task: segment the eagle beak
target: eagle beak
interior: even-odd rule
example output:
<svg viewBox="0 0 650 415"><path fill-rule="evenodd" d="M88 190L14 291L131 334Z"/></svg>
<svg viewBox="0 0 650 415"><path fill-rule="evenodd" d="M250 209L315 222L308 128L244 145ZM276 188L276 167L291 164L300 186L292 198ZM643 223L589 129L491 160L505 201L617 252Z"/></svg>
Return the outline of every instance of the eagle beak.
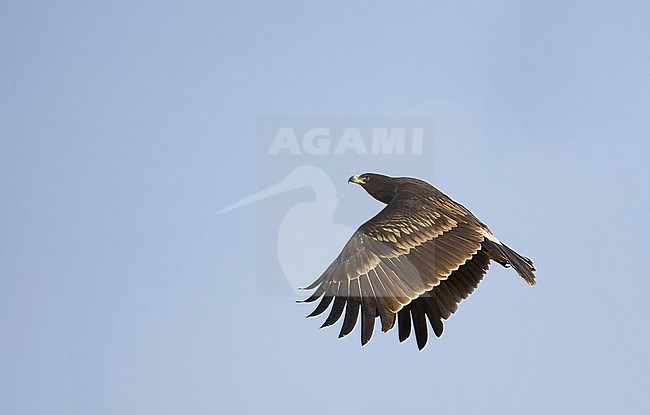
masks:
<svg viewBox="0 0 650 415"><path fill-rule="evenodd" d="M363 184L364 182L358 175L354 175L348 179L348 183L350 183Z"/></svg>

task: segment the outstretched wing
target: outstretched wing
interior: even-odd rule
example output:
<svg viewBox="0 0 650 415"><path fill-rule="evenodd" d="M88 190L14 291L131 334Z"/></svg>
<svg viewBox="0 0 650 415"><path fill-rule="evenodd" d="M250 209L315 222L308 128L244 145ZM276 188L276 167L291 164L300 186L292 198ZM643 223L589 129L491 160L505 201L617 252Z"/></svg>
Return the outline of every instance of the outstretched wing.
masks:
<svg viewBox="0 0 650 415"><path fill-rule="evenodd" d="M486 249L482 249L457 270L430 291L426 292L401 309L398 314L399 338L401 343L410 336L413 327L419 350L424 347L428 339L428 333L426 319L428 319L434 333L439 338L442 334L444 326L442 320L450 317L457 309L460 302L468 297L478 286L489 267L490 258Z"/></svg>
<svg viewBox="0 0 650 415"><path fill-rule="evenodd" d="M360 227L352 236L340 254L319 278L306 289L317 289L305 302L312 302L322 297L317 307L309 316L315 316L322 313L333 303L331 310L322 327L334 324L345 313L339 337L349 334L355 326L361 311L361 343L366 344L372 336L375 318L379 315L384 333L395 325L395 315L410 304L414 304L409 310L415 321L414 307L418 307L414 300L438 286L470 259L479 252L484 236L480 223L465 209L445 198L440 198L408 192L400 192L381 212ZM440 297L437 301L446 301L446 297ZM446 312L440 310L443 319ZM452 287L446 284L441 287Z"/></svg>

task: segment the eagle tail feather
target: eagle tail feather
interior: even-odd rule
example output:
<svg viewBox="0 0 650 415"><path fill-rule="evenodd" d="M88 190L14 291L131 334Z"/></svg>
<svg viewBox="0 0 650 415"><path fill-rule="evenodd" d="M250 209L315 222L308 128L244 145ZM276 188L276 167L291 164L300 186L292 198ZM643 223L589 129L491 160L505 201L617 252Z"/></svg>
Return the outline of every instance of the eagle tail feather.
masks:
<svg viewBox="0 0 650 415"><path fill-rule="evenodd" d="M534 273L536 270L532 261L532 260L518 253L504 244L485 240L484 243L487 243L488 247L497 257L495 260L504 266L511 265L524 280L531 286L536 284L536 278Z"/></svg>

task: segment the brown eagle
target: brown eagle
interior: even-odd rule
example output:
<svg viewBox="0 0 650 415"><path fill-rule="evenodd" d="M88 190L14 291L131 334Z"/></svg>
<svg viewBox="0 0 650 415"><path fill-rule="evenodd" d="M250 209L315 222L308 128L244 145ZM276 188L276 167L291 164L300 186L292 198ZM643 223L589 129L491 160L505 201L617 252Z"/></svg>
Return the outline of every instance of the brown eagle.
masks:
<svg viewBox="0 0 650 415"><path fill-rule="evenodd" d="M386 332L393 328L397 319L400 342L409 338L413 326L419 350L425 346L428 338L427 318L437 338L443 333L443 319L449 318L457 309L459 303L475 290L493 260L505 267L512 266L530 286L536 283L535 268L531 260L519 254L498 240L488 227L463 206L450 198L433 186L419 179L402 177L390 177L374 173L351 176L348 181L362 186L371 196L388 206L358 228L344 247L341 253L317 280L305 289L317 289L305 302L312 302L322 297L317 307L308 317L320 315L332 304L328 317L321 327L327 327L338 321L345 312L339 338L349 334L354 328L361 311L361 342L363 346L371 339L376 317L380 318L382 331Z"/></svg>

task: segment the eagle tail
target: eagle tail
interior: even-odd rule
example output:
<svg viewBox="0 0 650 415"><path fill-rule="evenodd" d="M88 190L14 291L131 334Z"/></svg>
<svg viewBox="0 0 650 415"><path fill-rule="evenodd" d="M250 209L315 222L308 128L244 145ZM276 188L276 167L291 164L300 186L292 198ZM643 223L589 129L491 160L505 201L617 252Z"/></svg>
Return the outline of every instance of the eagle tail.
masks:
<svg viewBox="0 0 650 415"><path fill-rule="evenodd" d="M532 261L532 260L518 253L504 244L485 240L484 243L487 243L489 250L496 256L495 260L505 267L509 265L513 267L522 278L530 285L536 285L536 278L534 273L536 270Z"/></svg>

